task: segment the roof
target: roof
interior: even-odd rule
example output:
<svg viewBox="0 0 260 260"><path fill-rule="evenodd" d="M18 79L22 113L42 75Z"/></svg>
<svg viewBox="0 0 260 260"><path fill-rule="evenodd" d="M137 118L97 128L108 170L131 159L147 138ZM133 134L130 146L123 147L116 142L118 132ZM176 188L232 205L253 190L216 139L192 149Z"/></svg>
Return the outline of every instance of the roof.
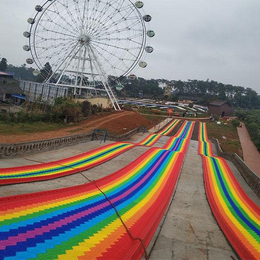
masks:
<svg viewBox="0 0 260 260"><path fill-rule="evenodd" d="M22 90L18 85L14 84L4 84L0 85L0 94L22 94L23 92Z"/></svg>
<svg viewBox="0 0 260 260"><path fill-rule="evenodd" d="M1 71L0 72L0 76L6 76L13 77L13 75L9 73Z"/></svg>
<svg viewBox="0 0 260 260"><path fill-rule="evenodd" d="M17 94L13 94L10 96L17 98L25 100L26 98L24 95L20 94L19 95Z"/></svg>
<svg viewBox="0 0 260 260"><path fill-rule="evenodd" d="M227 103L230 107L231 105L227 102L229 101L216 100L208 104L211 106L218 106L219 107Z"/></svg>

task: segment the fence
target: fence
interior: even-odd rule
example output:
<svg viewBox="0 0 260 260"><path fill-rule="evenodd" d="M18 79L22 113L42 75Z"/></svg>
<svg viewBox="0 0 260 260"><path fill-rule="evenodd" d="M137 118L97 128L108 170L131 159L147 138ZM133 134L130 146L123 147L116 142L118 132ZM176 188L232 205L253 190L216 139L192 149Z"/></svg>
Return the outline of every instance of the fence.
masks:
<svg viewBox="0 0 260 260"><path fill-rule="evenodd" d="M19 85L22 90L25 95L26 93L26 98L31 101L35 101L37 100L41 102L46 102L49 104L53 104L56 98L59 97L66 97L68 94L68 87L55 86L55 85L43 83L32 82L20 80Z"/></svg>

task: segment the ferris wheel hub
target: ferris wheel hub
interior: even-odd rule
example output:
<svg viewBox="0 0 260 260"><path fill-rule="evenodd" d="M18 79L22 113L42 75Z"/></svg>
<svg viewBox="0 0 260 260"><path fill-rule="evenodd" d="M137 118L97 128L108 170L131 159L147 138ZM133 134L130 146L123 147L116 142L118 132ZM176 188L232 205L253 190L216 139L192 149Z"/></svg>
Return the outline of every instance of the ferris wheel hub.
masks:
<svg viewBox="0 0 260 260"><path fill-rule="evenodd" d="M90 44L91 38L90 36L86 34L83 34L79 36L78 41L81 43L79 44L86 45Z"/></svg>

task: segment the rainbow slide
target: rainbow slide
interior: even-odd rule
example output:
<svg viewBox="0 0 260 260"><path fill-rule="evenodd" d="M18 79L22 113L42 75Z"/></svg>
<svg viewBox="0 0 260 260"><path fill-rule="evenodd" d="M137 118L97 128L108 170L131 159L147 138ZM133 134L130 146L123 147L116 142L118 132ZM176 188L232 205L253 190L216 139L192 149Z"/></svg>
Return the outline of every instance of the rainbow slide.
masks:
<svg viewBox="0 0 260 260"><path fill-rule="evenodd" d="M184 152L175 152L157 148L151 148L136 160L120 170L95 182L73 187L50 191L0 198L0 254L3 260L26 259L136 259L140 259L151 239L167 207L173 193L181 168L184 156ZM114 208L115 206L122 220L118 216Z"/></svg>
<svg viewBox="0 0 260 260"><path fill-rule="evenodd" d="M168 142L164 145L163 149L177 151L186 151L188 147L191 136L194 128L195 122L189 121L185 121L182 125L178 132L177 131L176 135L170 138L169 138Z"/></svg>
<svg viewBox="0 0 260 260"><path fill-rule="evenodd" d="M161 138L161 135L155 134L151 134L149 135L140 142L139 141L138 145L151 147L152 146Z"/></svg>
<svg viewBox="0 0 260 260"><path fill-rule="evenodd" d="M236 179L230 168L224 159L220 157L214 157L211 144L208 140L206 127L205 123L200 123L199 132L199 153L202 157L204 173L204 178L207 197L212 211L220 227L230 243L241 259L260 259L260 209L246 194Z"/></svg>
<svg viewBox="0 0 260 260"><path fill-rule="evenodd" d="M181 121L176 119L172 122L162 130L155 134L151 134L146 137L145 139L138 143L138 145L152 146L163 136L168 135L176 126L176 125Z"/></svg>
<svg viewBox="0 0 260 260"><path fill-rule="evenodd" d="M0 185L19 183L39 181L42 180L52 179L72 174L89 169L105 162L127 151L135 146L140 145L152 146L161 136L159 135L150 135L144 139L144 140L137 144L118 142L112 143L85 153L64 159L47 163L38 164L34 165L13 167L7 168L0 168ZM172 130L179 122L179 120L174 120L163 130L161 132L169 134L169 129Z"/></svg>
<svg viewBox="0 0 260 260"><path fill-rule="evenodd" d="M52 179L82 171L86 170L93 167L105 162L134 147L136 144L127 143L123 143L117 142L115 143L109 144L99 148L71 157L57 161L52 162L33 165L26 166L22 166L6 168L0 168L0 185L16 183L20 183L37 181L41 180Z"/></svg>
<svg viewBox="0 0 260 260"><path fill-rule="evenodd" d="M176 119L167 126L163 129L160 131L156 133L159 135L164 135L164 136L169 134L176 126L180 121L181 120Z"/></svg>

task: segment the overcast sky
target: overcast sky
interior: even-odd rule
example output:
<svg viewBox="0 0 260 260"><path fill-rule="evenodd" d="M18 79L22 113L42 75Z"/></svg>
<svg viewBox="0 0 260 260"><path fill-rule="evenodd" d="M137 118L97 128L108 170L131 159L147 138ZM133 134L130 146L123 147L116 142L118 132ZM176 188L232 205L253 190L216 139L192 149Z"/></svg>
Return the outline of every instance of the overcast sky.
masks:
<svg viewBox="0 0 260 260"><path fill-rule="evenodd" d="M260 94L260 15L260 0L143 0L145 13L152 15L152 20L149 24L149 29L155 30L156 36L149 41L149 45L154 46L154 53L145 55L145 60L148 64L147 68L139 69L135 72L138 77L151 78L157 79L162 78L170 80L185 80L192 79L205 80L209 79L227 84L252 88ZM7 58L8 64L19 65L23 64L29 54L22 50L22 46L26 44L26 39L21 34L28 29L27 19L35 13L34 8L36 4L42 4L42 0L0 0L1 11L0 16L1 31L0 44L0 57Z"/></svg>

